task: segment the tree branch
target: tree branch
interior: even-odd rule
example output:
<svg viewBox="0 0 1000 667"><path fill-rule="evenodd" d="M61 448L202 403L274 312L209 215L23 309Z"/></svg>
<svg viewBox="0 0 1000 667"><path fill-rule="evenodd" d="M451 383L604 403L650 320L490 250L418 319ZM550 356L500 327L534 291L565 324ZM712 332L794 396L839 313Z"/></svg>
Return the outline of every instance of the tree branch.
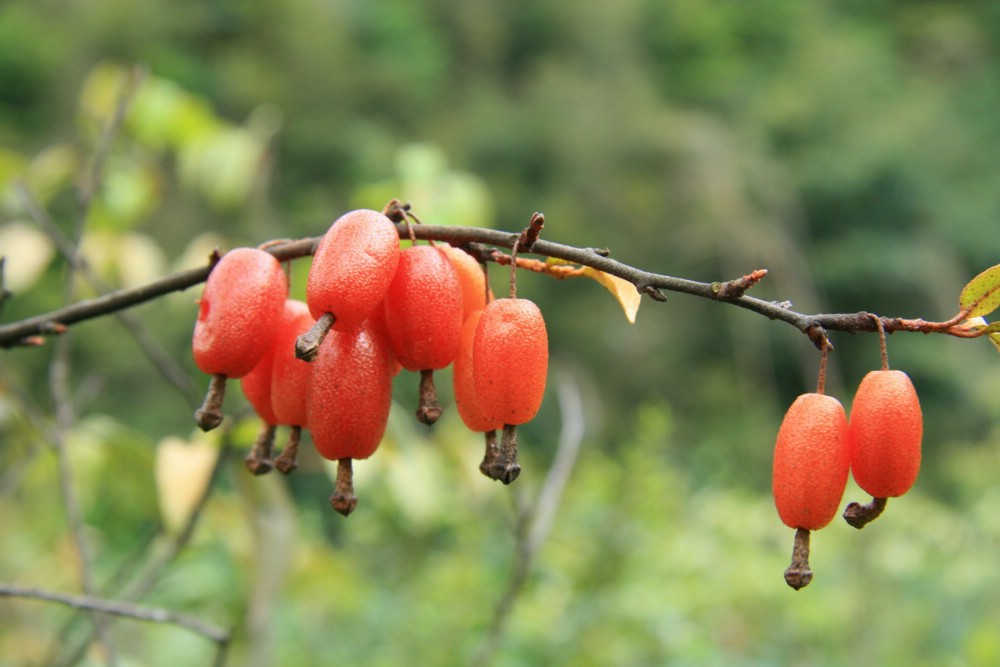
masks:
<svg viewBox="0 0 1000 667"><path fill-rule="evenodd" d="M741 278L720 282L701 282L648 271L612 259L606 249L582 248L540 239L531 244L530 254L559 259L599 270L632 283L639 293L647 295L657 301L664 301L662 291L677 292L733 305L794 326L819 345L825 331L875 332L878 328L869 313L807 314L794 311L788 302L767 301L746 295L742 288L754 275L761 277L761 268ZM64 332L70 325L116 312L201 283L207 278L212 267L207 266L170 275L138 288L121 290L19 321L0 326L0 348L41 343L41 337ZM511 249L520 234L490 229L454 226L410 225L415 239L440 241L467 248L490 261L504 261L477 246L483 245ZM982 332L960 326L964 317L962 312L943 322L895 317L880 318L887 334L898 331L944 334L959 337L978 337ZM282 261L289 261L312 254L319 241L318 236L295 240L270 242L261 246ZM397 223L401 236L408 239L410 232L404 223Z"/></svg>
<svg viewBox="0 0 1000 667"><path fill-rule="evenodd" d="M125 617L142 621L173 624L186 628L220 645L228 644L231 638L231 631L205 622L196 618L165 609L141 606L119 600L110 600L91 596L66 594L4 583L0 583L0 596L34 599L66 605L74 609Z"/></svg>

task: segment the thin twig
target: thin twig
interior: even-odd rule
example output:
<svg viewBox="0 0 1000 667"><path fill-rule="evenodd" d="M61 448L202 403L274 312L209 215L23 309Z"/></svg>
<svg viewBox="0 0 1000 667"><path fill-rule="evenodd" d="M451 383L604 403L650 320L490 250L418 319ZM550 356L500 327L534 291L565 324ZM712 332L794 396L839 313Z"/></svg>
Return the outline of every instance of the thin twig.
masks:
<svg viewBox="0 0 1000 667"><path fill-rule="evenodd" d="M585 417L579 390L568 376L560 375L557 382L559 403L562 420L562 428L556 453L535 503L524 508L515 527L515 535L517 539L516 558L509 582L495 609L489 630L478 650L472 664L481 667L490 664L502 639L514 607L524 588L538 553L550 533L561 497L576 462L585 431Z"/></svg>
<svg viewBox="0 0 1000 667"><path fill-rule="evenodd" d="M197 406L200 399L198 390L192 379L169 353L165 351L142 321L132 313L123 309L114 313L126 330L135 340L142 351L163 378L186 398L192 408ZM111 292L112 288L100 278L86 259L74 250L73 244L62 232L24 183L19 182L14 185L22 204L35 222L50 239L75 272L82 276L91 288L102 295Z"/></svg>
<svg viewBox="0 0 1000 667"><path fill-rule="evenodd" d="M116 599L124 601L132 601L140 599L154 587L163 573L186 547L192 538L203 513L233 450L232 433L235 424L242 420L237 416L220 428L220 453L205 490L182 529L154 556L149 559L141 570L115 594ZM73 645L62 660L50 659L43 664L64 665L76 665L93 639L89 633L83 639ZM69 630L66 626L60 634L64 641L56 642L61 646L65 644Z"/></svg>
<svg viewBox="0 0 1000 667"><path fill-rule="evenodd" d="M227 644L231 638L231 631L193 617L166 609L141 606L119 600L112 600L84 595L73 595L4 583L0 583L0 596L23 598L58 603L79 610L126 617L135 620L176 625L190 630L218 644Z"/></svg>
<svg viewBox="0 0 1000 667"><path fill-rule="evenodd" d="M866 312L806 314L794 311L788 302L770 301L745 295L734 298L719 299L716 283L701 282L647 271L610 258L606 250L576 247L539 239L532 244L530 253L555 258L608 273L632 283L640 293L663 302L662 290L681 293L733 305L793 326L808 335L814 332L835 331L858 333L875 333L876 325ZM171 275L137 288L119 291L0 327L0 348L38 342L36 338L63 332L67 326L131 307L171 292L186 289L205 280L211 268L207 267ZM519 235L502 231L472 227L415 225L412 229L416 239L444 241L454 245L481 244L512 249ZM943 334L955 337L976 338L989 332L962 326L968 311L963 311L941 322L903 318L881 318L886 333L898 331ZM304 238L267 248L282 262L313 254L319 238ZM402 223L396 223L401 235L408 236L408 231ZM810 337L818 346L823 336Z"/></svg>

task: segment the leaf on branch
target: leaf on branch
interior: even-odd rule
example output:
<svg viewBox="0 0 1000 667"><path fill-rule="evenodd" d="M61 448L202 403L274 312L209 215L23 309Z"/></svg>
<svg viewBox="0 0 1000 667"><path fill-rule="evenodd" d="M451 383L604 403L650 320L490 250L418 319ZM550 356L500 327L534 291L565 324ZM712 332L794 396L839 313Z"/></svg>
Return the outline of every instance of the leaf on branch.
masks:
<svg viewBox="0 0 1000 667"><path fill-rule="evenodd" d="M996 348L1000 351L1000 322L989 323L982 317L971 317L958 326L963 329L972 330L977 332L981 331Z"/></svg>
<svg viewBox="0 0 1000 667"><path fill-rule="evenodd" d="M588 277L596 281L606 288L619 302L629 323L634 324L637 312L641 302L641 294L631 282L591 267L581 267L571 272L567 272L558 276L563 278L583 276ZM545 266L549 268L550 272L555 273L552 269L559 266L571 265L577 267L574 263L558 258L548 257L545 262Z"/></svg>
<svg viewBox="0 0 1000 667"><path fill-rule="evenodd" d="M634 323L638 309L641 303L641 295L632 283L618 277L589 267L585 267L582 274L595 280L606 288L618 301L622 308L629 323Z"/></svg>
<svg viewBox="0 0 1000 667"><path fill-rule="evenodd" d="M982 272L970 281L963 289L959 298L960 309L969 309L968 318L986 315L1000 307L1000 265L996 265Z"/></svg>

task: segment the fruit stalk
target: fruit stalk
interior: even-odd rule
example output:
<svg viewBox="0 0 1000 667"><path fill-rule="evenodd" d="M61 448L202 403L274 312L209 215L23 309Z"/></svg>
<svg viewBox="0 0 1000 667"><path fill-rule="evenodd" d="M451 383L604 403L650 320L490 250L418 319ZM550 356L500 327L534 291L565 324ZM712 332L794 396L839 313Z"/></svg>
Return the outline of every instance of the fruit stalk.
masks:
<svg viewBox="0 0 1000 667"><path fill-rule="evenodd" d="M334 510L346 517L352 513L357 506L358 498L354 493L353 484L352 458L345 458L338 459L337 475L334 490L330 498L330 503Z"/></svg>
<svg viewBox="0 0 1000 667"><path fill-rule="evenodd" d="M810 541L810 530L800 528L796 530L794 541L791 563L784 573L785 582L795 590L800 590L811 582L813 575L809 563Z"/></svg>
<svg viewBox="0 0 1000 667"><path fill-rule="evenodd" d="M276 429L276 425L264 424L251 450L245 458L245 465L248 471L254 475L259 476L270 472L273 466L272 455Z"/></svg>
<svg viewBox="0 0 1000 667"><path fill-rule="evenodd" d="M297 458L301 435L301 427L293 425L290 429L288 440L281 454L275 459L274 464L277 469L287 476L297 468Z"/></svg>
<svg viewBox="0 0 1000 667"><path fill-rule="evenodd" d="M295 345L295 353L297 358L310 362L314 360L318 354L320 346L335 323L336 319L333 313L323 313L309 330L297 337Z"/></svg>
<svg viewBox="0 0 1000 667"><path fill-rule="evenodd" d="M195 413L196 424L205 432L215 429L223 422L222 406L225 394L227 377L222 374L212 374L208 390L201 406Z"/></svg>
<svg viewBox="0 0 1000 667"><path fill-rule="evenodd" d="M516 480L520 473L521 469L517 459L517 452L518 448L516 430L516 426L511 424L504 424L502 432L500 445L493 460L489 463L484 459L481 471L485 465L484 473L492 479L500 481L507 485Z"/></svg>
<svg viewBox="0 0 1000 667"><path fill-rule="evenodd" d="M418 407L416 411L417 420L429 426L434 424L440 419L442 412L442 408L437 397L433 376L433 370L430 369L420 370L419 397Z"/></svg>
<svg viewBox="0 0 1000 667"><path fill-rule="evenodd" d="M485 444L484 453L484 457L479 467L482 474L493 479L497 479L492 476L490 471L496 466L499 453L496 430L484 431L484 440Z"/></svg>
<svg viewBox="0 0 1000 667"><path fill-rule="evenodd" d="M844 512L843 517L846 522L853 527L860 530L866 525L880 516L884 510L886 506L888 498L877 498L873 497L871 502L863 505L857 502L853 502L849 503Z"/></svg>

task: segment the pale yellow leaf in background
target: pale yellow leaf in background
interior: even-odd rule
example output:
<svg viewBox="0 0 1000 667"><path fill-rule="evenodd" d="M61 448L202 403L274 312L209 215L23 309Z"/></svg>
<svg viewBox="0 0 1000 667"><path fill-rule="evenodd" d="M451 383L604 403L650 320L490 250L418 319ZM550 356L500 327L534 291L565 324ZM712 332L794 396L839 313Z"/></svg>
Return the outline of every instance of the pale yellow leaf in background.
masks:
<svg viewBox="0 0 1000 667"><path fill-rule="evenodd" d="M155 475L160 509L167 530L174 534L182 529L192 514L208 486L220 451L218 446L208 437L197 438L194 442L187 442L177 436L168 436L159 442L156 448Z"/></svg>
<svg viewBox="0 0 1000 667"><path fill-rule="evenodd" d="M611 292L619 302L629 323L634 323L638 309L641 303L641 295L633 284L616 276L586 266L582 274L595 280Z"/></svg>

